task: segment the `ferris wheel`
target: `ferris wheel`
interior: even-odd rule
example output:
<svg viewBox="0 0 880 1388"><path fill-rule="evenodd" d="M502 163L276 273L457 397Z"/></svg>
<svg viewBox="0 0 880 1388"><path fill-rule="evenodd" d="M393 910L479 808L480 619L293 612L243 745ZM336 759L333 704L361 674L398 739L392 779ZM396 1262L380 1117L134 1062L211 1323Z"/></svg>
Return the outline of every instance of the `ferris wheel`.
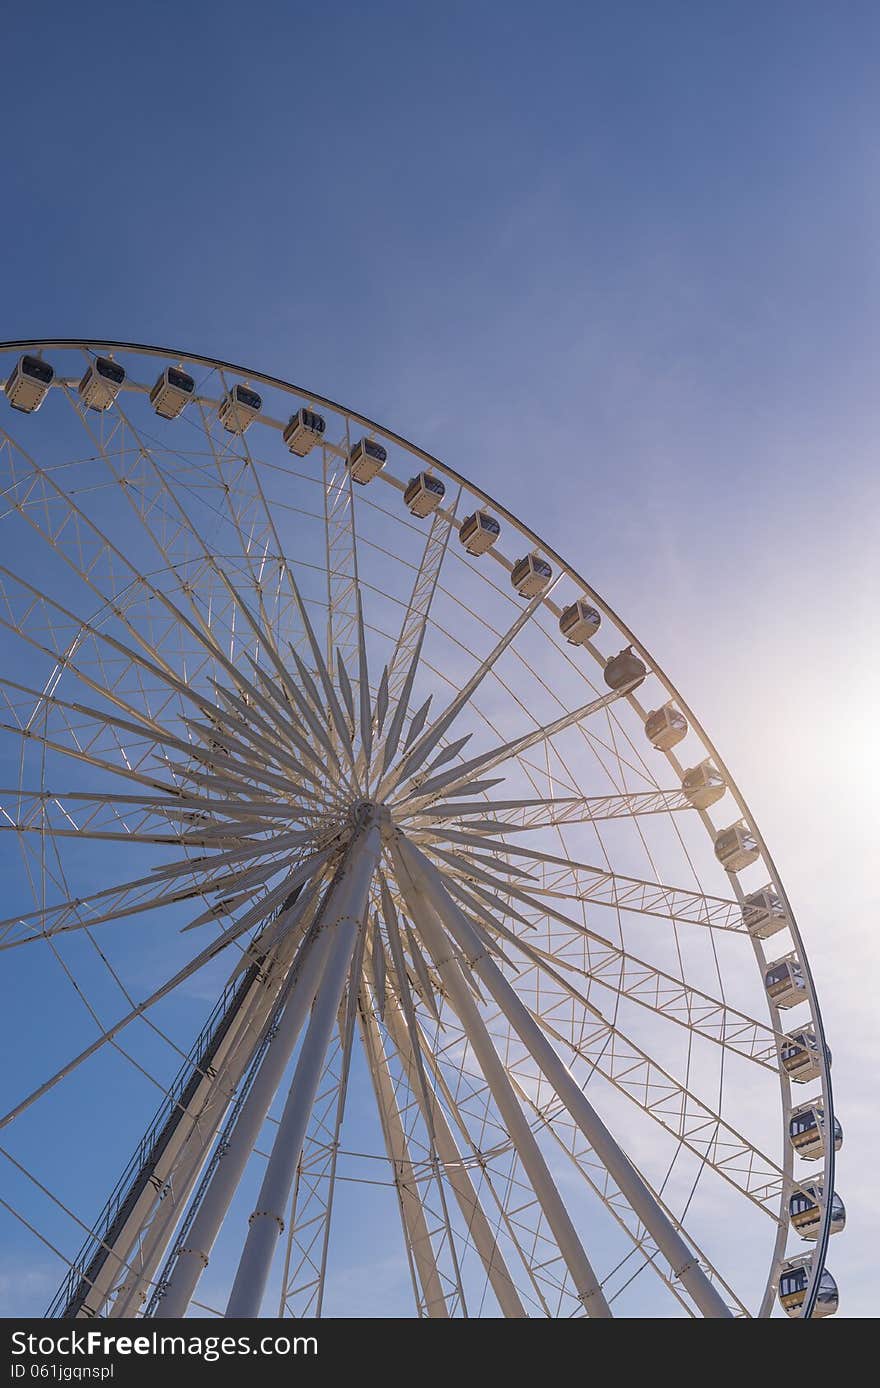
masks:
<svg viewBox="0 0 880 1388"><path fill-rule="evenodd" d="M708 735L646 648L577 571L475 483L367 418L276 378L193 354L131 344L60 340L0 346L2 494L2 797L7 1072L2 1110L3 1219L24 1265L31 1245L58 1273L48 1316L320 1315L525 1316L822 1316L838 1308L825 1251L846 1217L833 1180L842 1131L833 1111L829 1054L810 969L790 904L758 827Z"/></svg>

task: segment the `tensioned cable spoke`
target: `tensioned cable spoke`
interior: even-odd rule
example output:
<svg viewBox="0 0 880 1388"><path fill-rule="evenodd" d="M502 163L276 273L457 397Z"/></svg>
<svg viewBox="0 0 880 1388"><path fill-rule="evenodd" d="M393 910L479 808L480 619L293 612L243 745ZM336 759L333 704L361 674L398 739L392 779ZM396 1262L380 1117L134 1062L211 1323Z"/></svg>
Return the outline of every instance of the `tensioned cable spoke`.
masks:
<svg viewBox="0 0 880 1388"><path fill-rule="evenodd" d="M322 1315L331 1226L336 1188L340 1140L347 1099L364 943L362 934L351 966L344 1009L340 1009L338 1045L334 1049L335 1064L328 1058L313 1110L311 1129L304 1143L292 1196L279 1307L279 1316Z"/></svg>
<svg viewBox="0 0 880 1388"><path fill-rule="evenodd" d="M696 1157L744 1194L776 1223L780 1223L779 1198L786 1184L784 1171L771 1158L649 1056L619 1026L603 1022L575 1041L563 1033L545 1011L539 1016L542 1026L590 1070L603 1076L616 1090L637 1104L640 1110L683 1143Z"/></svg>
<svg viewBox="0 0 880 1388"><path fill-rule="evenodd" d="M775 1220L780 1219L776 1210L785 1175L776 1163L660 1066L621 1029L619 1022L611 1022L565 975L581 972L564 957L552 956L559 967L553 968L546 952L505 930L502 935L526 954L545 977L539 995L544 999L542 1008L534 1013L545 1029L606 1078L662 1126L679 1138L702 1161L706 1161ZM575 1039L559 1030L557 999L561 994L575 999L597 1022L587 1028L579 1021ZM455 887L455 894L484 921L489 917L468 894Z"/></svg>
<svg viewBox="0 0 880 1388"><path fill-rule="evenodd" d="M540 607L545 598L540 594L533 598L469 679L465 683L459 693L429 728L414 742L396 770L383 778L376 793L381 797L387 797L403 779L411 777L436 746L501 656ZM413 660L415 664L422 644L419 640Z"/></svg>
<svg viewBox="0 0 880 1388"><path fill-rule="evenodd" d="M509 760L517 757L539 743L548 741L555 735L581 722L623 697L631 685L596 698L570 713L565 714L552 723L525 734L447 771L441 775L430 777L416 787L404 798L420 804L423 799L429 803L441 793L451 794L461 790L478 774L484 775Z"/></svg>
<svg viewBox="0 0 880 1388"><path fill-rule="evenodd" d="M243 919L245 923L237 922L181 969L128 1013L100 1035L97 1039L0 1118L0 1128L7 1125L108 1043L133 1021L139 1018L151 1007L178 987L228 946L252 928L254 920L280 903L293 888L286 880L282 886L274 889L259 905L259 911L249 912Z"/></svg>
<svg viewBox="0 0 880 1388"><path fill-rule="evenodd" d="M514 1075L514 1082L524 1104L531 1108L585 1179L600 1194L604 1202L643 1253L647 1263L660 1276L674 1296L684 1305L688 1306L672 1268L664 1258L665 1270L656 1265L662 1258L659 1248L603 1166L593 1155L580 1130L554 1096L542 1103L540 1097L536 1100ZM722 1277L693 1239L693 1235L688 1231L687 1236L703 1271L712 1283L722 1288L732 1314L748 1316L747 1310L733 1289ZM672 1212L649 1183L645 1183L652 1197L673 1223L678 1224ZM639 1172L640 1178L645 1181L644 1173Z"/></svg>
<svg viewBox="0 0 880 1388"><path fill-rule="evenodd" d="M531 1289L527 1294L520 1285L518 1289L532 1308L542 1315L552 1315L548 1296L560 1295L564 1290L567 1273L561 1286L556 1279L554 1263L559 1257L539 1204L522 1169L516 1150L508 1139L494 1152L487 1146L487 1134L492 1123L492 1106L488 1088L480 1076L484 1097L480 1104L473 1074L466 1075L462 1064L451 1077L443 1063L449 1055L432 1045L421 1026L419 1032L423 1054L439 1099L447 1108L467 1151L466 1163L481 1174L482 1188L489 1191L497 1213L494 1235L497 1240L501 1234L514 1252L518 1274L520 1267ZM510 1170L495 1170L495 1163L509 1158ZM461 1055L466 1054L467 1046L456 1039L454 1048ZM538 1212L533 1225L528 1225L527 1216ZM443 1025L450 1030L448 1014ZM538 1246L542 1248L540 1258L535 1257Z"/></svg>
<svg viewBox="0 0 880 1388"><path fill-rule="evenodd" d="M405 1128L398 1106L381 1039L374 1020L368 1011L362 1010L359 1015L362 1037L390 1165L393 1171L406 1252L411 1269L417 1309L432 1318L448 1318L449 1311L441 1279L438 1272L415 1165L410 1154Z"/></svg>
<svg viewBox="0 0 880 1388"><path fill-rule="evenodd" d="M450 510L439 510L434 513L424 547L423 554L414 578L408 602L394 650L388 664L389 697L393 703L400 692L404 677L404 662L408 665L407 657L423 640L437 588L440 572L445 558L461 495L461 487Z"/></svg>
<svg viewBox="0 0 880 1388"><path fill-rule="evenodd" d="M512 1091L505 1068L473 1000L458 960L450 951L450 946L438 918L432 916L431 906L419 899L418 887L408 872L408 864L402 861L399 841L392 840L389 846L398 883L408 900L410 911L419 922L420 929L458 1017L463 1026L510 1134L516 1143L533 1186L585 1307L590 1313L601 1317L611 1315L602 1290L544 1159L528 1127L524 1126L521 1106Z"/></svg>
<svg viewBox="0 0 880 1388"><path fill-rule="evenodd" d="M566 960L565 968L578 973L588 982L602 985L619 997L623 996L748 1058L775 1071L778 1067L778 1048L783 1036L764 1024L621 948L597 933L570 920L543 903L532 901L524 890L496 883L496 891L507 890L541 918L549 916L572 932L591 941L589 968L579 968ZM534 947L520 941L515 932L504 930L496 920L492 926L508 940L534 952Z"/></svg>
<svg viewBox="0 0 880 1388"><path fill-rule="evenodd" d="M18 503L15 508L95 594L102 601L113 607L116 593L106 594L98 586L93 575L101 558L112 558L129 576L129 584L135 584L162 606L200 644L205 645L212 655L222 658L222 653L201 627L183 614L166 593L151 583L97 525L76 505L68 494L16 444L6 435L7 446L16 448L33 473L33 483L39 482L46 490L41 499L47 507L50 498L64 509L64 521L54 535L35 521L33 503L28 506ZM81 553L78 561L57 542L69 517L75 517L75 536ZM156 653L137 627L130 623L120 609L114 612L138 646L154 657ZM94 550L86 564L84 535L89 536ZM0 572L15 577L3 568Z"/></svg>

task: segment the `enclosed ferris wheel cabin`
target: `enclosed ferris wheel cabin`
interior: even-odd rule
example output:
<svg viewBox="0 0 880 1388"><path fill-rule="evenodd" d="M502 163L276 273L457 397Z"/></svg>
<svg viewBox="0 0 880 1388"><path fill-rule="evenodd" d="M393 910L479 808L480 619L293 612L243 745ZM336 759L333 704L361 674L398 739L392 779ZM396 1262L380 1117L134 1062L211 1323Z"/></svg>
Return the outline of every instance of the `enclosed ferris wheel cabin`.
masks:
<svg viewBox="0 0 880 1388"><path fill-rule="evenodd" d="M771 883L759 890L748 894L743 899L742 911L743 921L750 935L756 938L763 939L769 938L791 924L784 903Z"/></svg>
<svg viewBox="0 0 880 1388"><path fill-rule="evenodd" d="M779 1300L788 1317L799 1318L807 1296L812 1264L812 1254L786 1260L781 1270L778 1286ZM840 1303L836 1282L828 1270L824 1268L820 1275L818 1291L813 1316L819 1318L835 1314Z"/></svg>
<svg viewBox="0 0 880 1388"><path fill-rule="evenodd" d="M819 1042L813 1027L808 1026L781 1039L779 1050L781 1064L792 1080L798 1083L808 1082L821 1076L821 1063ZM831 1065L831 1052L826 1047L826 1062Z"/></svg>
<svg viewBox="0 0 880 1388"><path fill-rule="evenodd" d="M601 624L601 615L584 599L579 599L563 609L559 619L559 628L561 633L571 645L584 645L592 639L598 631Z"/></svg>
<svg viewBox="0 0 880 1388"><path fill-rule="evenodd" d="M387 462L387 450L380 444L370 438L362 438L353 445L348 455L348 465L353 481L365 486L383 470Z"/></svg>
<svg viewBox="0 0 880 1388"><path fill-rule="evenodd" d="M645 680L647 670L645 664L634 652L632 646L628 646L608 660L604 666L603 677L606 684L612 690L621 690L630 686L634 689Z"/></svg>
<svg viewBox="0 0 880 1388"><path fill-rule="evenodd" d="M720 831L716 836L714 846L716 858L728 872L738 872L756 861L760 854L758 843L752 831L744 821L740 821Z"/></svg>
<svg viewBox="0 0 880 1388"><path fill-rule="evenodd" d="M682 779L682 791L689 803L698 810L706 810L722 798L727 791L727 784L723 775L714 765L711 758L707 758L695 766L684 771Z"/></svg>
<svg viewBox="0 0 880 1388"><path fill-rule="evenodd" d="M441 479L427 472L420 472L409 481L404 493L404 501L411 514L418 518L425 518L438 508L445 495L445 486Z"/></svg>
<svg viewBox="0 0 880 1388"><path fill-rule="evenodd" d="M221 401L218 413L219 420L226 433L242 436L262 410L262 397L247 385L236 383L226 394Z"/></svg>
<svg viewBox="0 0 880 1388"><path fill-rule="evenodd" d="M649 713L646 718L644 726L646 736L653 747L662 751L669 751L685 738L688 731L688 723L683 713L675 707L673 702L669 701L660 708Z"/></svg>
<svg viewBox="0 0 880 1388"><path fill-rule="evenodd" d="M769 999L778 1008L787 1009L797 1005L806 1000L806 982L801 964L794 952L767 965L765 969L765 988Z"/></svg>
<svg viewBox="0 0 880 1388"><path fill-rule="evenodd" d="M545 591L552 577L552 569L549 563L539 555L532 553L518 560L513 566L511 572L511 583L520 597L529 598L537 597Z"/></svg>
<svg viewBox="0 0 880 1388"><path fill-rule="evenodd" d="M150 401L157 415L167 420L178 418L190 400L195 390L195 379L180 366L169 365L162 372L150 391Z"/></svg>
<svg viewBox="0 0 880 1388"><path fill-rule="evenodd" d="M816 1098L798 1106L791 1111L789 1122L789 1141L797 1156L807 1161L819 1160L825 1157L826 1131L826 1124L824 1107L821 1099ZM841 1149L843 1142L843 1131L841 1123L835 1115L833 1126L835 1152Z"/></svg>
<svg viewBox="0 0 880 1388"><path fill-rule="evenodd" d="M824 1205L824 1187L820 1184L810 1183L799 1186L792 1194L789 1200L789 1215L792 1228L800 1237L809 1240L816 1240L821 1227ZM832 1235L842 1231L846 1222L846 1213L844 1204L840 1196L834 1191L831 1202L831 1216L829 1230Z"/></svg>
<svg viewBox="0 0 880 1388"><path fill-rule="evenodd" d="M86 408L98 412L103 412L112 406L126 378L126 373L122 365L109 357L97 356L89 365L79 383L78 393Z"/></svg>
<svg viewBox="0 0 880 1388"><path fill-rule="evenodd" d="M51 365L42 358L25 353L19 359L6 381L5 392L9 404L15 409L24 413L33 413L38 410L45 399L53 382L55 373Z"/></svg>
<svg viewBox="0 0 880 1388"><path fill-rule="evenodd" d="M501 528L499 521L486 510L476 510L462 522L459 532L459 538L467 553L473 556L479 556L489 551L500 536Z"/></svg>
<svg viewBox="0 0 880 1388"><path fill-rule="evenodd" d="M315 446L323 440L326 430L326 420L314 411L303 407L291 416L283 432L283 439L290 452L299 457L306 457Z"/></svg>

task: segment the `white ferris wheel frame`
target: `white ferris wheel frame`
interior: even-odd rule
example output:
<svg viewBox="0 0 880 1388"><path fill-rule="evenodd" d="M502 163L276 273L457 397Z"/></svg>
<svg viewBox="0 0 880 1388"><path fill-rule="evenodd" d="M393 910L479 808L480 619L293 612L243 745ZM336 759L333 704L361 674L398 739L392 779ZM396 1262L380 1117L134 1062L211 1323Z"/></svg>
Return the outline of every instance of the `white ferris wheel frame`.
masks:
<svg viewBox="0 0 880 1388"><path fill-rule="evenodd" d="M521 535L533 552L545 557L607 616L676 704L722 777L741 817L753 835L772 884L785 906L788 926L803 974L807 1005L817 1041L826 1135L821 1182L826 1193L834 1190L835 1155L833 1093L823 1023L810 966L792 907L761 832L730 772L690 707L651 655L609 605L567 561L497 500L438 458L358 412L274 376L197 353L119 341L59 339L33 339L0 343L0 353L80 350L86 354L119 352L204 368L286 393L307 409L326 408L345 421L347 440L356 425L372 438L404 450L424 466L476 500ZM568 1109L604 1165L612 1174L622 1195L668 1260L704 1315L731 1314L712 1282L707 1278L658 1201L644 1188L583 1094L490 957L473 948L472 963L521 1038L548 1075L552 1072L556 1090L566 1092ZM383 827L381 809L365 802L352 837L352 850L330 888L327 919L337 921L331 950L327 931L324 965L335 982L317 1000L302 1051L307 1052L312 1037L312 1069L289 1113L286 1108L282 1123L289 1150L301 1144L304 1126L315 1100L323 1061L355 949L360 948L354 923L364 914L370 880L378 867ZM460 905L449 897L431 864L416 845L406 841L389 845L397 870L397 880L407 883L407 904L414 902L426 924L426 942L433 937L433 961L461 1015L469 1015L468 1037L479 1051L482 1033L478 1009L455 969L444 969L443 948L436 924L441 923L465 952L474 945L473 929ZM267 1198L267 1218L252 1225L227 1314L256 1315L274 1241L264 1230L278 1216L291 1177L270 1161L264 1188ZM792 1106L790 1082L784 1067L778 1065L784 1131L780 1215L770 1272L759 1315L769 1314L787 1239L787 1201L798 1184L794 1178L794 1152L787 1138L787 1120ZM540 1186L542 1169L528 1122L503 1075L497 1074L494 1095L522 1152L529 1153ZM479 1225L480 1205L473 1194L464 1165L450 1154L445 1176L458 1169L458 1177L450 1182L452 1192L476 1217L472 1235L489 1266L490 1230ZM815 1306L831 1230L832 1200L825 1199L802 1315L809 1318ZM582 1299L602 1313L603 1295L574 1238L568 1252L569 1266L579 1267ZM552 1182L543 1189L542 1199L563 1252L570 1233L564 1208L554 1206ZM505 1314L524 1314L503 1275L492 1278L493 1290ZM433 1139L438 1152L456 1153L455 1140L438 1108L435 1113ZM423 1213L414 1208L407 1212L414 1250L425 1244ZM562 613L551 588L528 604L524 616L540 605L558 619ZM402 1015L385 1019L386 1026L397 1029L405 1053L408 1019ZM410 1049L409 1060L416 1088L426 1083L419 1056ZM390 695L399 694L406 673L401 661L389 678ZM762 978L768 962L761 938L750 936ZM632 688L621 695L643 722L647 714ZM772 1031L778 1034L786 1031L772 998L768 998ZM389 1151L396 1147L406 1161L404 1136L399 1130L388 1133ZM694 809L713 840L718 831L707 809ZM424 1265L418 1271L429 1298L437 1274ZM735 898L742 904L745 895L734 870L727 873ZM155 1314L182 1314L187 1297L167 1305ZM684 770L671 749L663 753L680 782ZM510 573L513 563L494 548L487 555ZM444 538L461 522L448 510L440 512L448 524ZM260 415L261 426L282 430L286 422ZM367 1050L377 1042L361 1019L362 1039ZM335 513L325 497L329 547ZM403 491L406 484L386 471L381 480ZM335 542L345 544L345 518L340 514ZM149 387L127 379L122 391L148 391ZM335 598L334 586L328 573L328 607L332 617ZM480 1054L490 1071L493 1064L490 1043ZM195 394L193 398L216 410L217 400ZM676 909L667 899L654 908L658 914ZM601 665L603 659L589 641L584 648ZM393 1127L393 1104L385 1110ZM394 777L389 766L381 785ZM56 1315L67 1309L55 1300ZM658 889L650 883L633 884L637 887ZM308 1054L298 1065L308 1070ZM279 1046L278 1065L286 1052ZM238 1129L240 1135L248 1132L246 1123ZM219 1204L213 1216L223 1219ZM295 1034L285 1055L291 1055ZM349 1017L349 1031L357 1023ZM199 1205L201 1219L207 1205Z"/></svg>

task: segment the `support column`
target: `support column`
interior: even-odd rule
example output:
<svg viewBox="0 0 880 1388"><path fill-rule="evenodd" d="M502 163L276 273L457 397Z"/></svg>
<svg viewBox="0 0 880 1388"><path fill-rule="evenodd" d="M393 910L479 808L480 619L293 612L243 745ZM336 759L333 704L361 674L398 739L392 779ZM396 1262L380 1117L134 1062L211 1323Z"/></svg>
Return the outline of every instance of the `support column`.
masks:
<svg viewBox="0 0 880 1388"><path fill-rule="evenodd" d="M396 841L397 855L409 877L467 957L471 965L559 1097L632 1208L651 1235L677 1277L706 1317L725 1318L732 1314L704 1272L697 1259L612 1136L553 1047L483 945L473 925L447 893L439 873L419 850L399 835Z"/></svg>
<svg viewBox="0 0 880 1388"><path fill-rule="evenodd" d="M418 1070L415 1055L416 1038L410 1035L405 1018L394 1000L390 998L386 1004L386 1027L400 1057L410 1086L417 1097L424 1121L432 1136L450 1186L454 1193L472 1241L481 1260L503 1315L507 1318L525 1318L526 1313L462 1156L434 1091L423 1093L422 1084L428 1081Z"/></svg>
<svg viewBox="0 0 880 1388"><path fill-rule="evenodd" d="M166 1290L156 1309L156 1318L179 1318L184 1316L198 1281L208 1263L215 1239L256 1142L273 1098L289 1061L321 980L331 942L331 932L323 929L317 937L306 941L299 973L284 1009L275 1035L270 1043L232 1134L229 1144L218 1163L186 1242L178 1256Z"/></svg>
<svg viewBox="0 0 880 1388"><path fill-rule="evenodd" d="M473 1050L506 1127L574 1282L579 1297L590 1317L611 1317L610 1309L528 1122L510 1083L504 1064L495 1047L458 964L432 901L425 887L427 880L402 835L397 833L390 845L400 887L419 926L422 938L433 959L445 989Z"/></svg>
<svg viewBox="0 0 880 1388"><path fill-rule="evenodd" d="M410 1155L405 1131L398 1107L381 1037L375 1018L365 1007L359 1014L359 1022L384 1134L388 1156L393 1170L404 1237L408 1247L428 1318L449 1318L449 1311L435 1259L435 1253L429 1233L421 1195Z"/></svg>
<svg viewBox="0 0 880 1388"><path fill-rule="evenodd" d="M229 1317L255 1317L259 1314L278 1238L284 1227L284 1214L304 1141L327 1050L369 898L369 887L379 858L381 842L372 807L365 807L361 824L351 840L344 868L324 908L330 936L329 954L284 1110L279 1125L225 1313Z"/></svg>

